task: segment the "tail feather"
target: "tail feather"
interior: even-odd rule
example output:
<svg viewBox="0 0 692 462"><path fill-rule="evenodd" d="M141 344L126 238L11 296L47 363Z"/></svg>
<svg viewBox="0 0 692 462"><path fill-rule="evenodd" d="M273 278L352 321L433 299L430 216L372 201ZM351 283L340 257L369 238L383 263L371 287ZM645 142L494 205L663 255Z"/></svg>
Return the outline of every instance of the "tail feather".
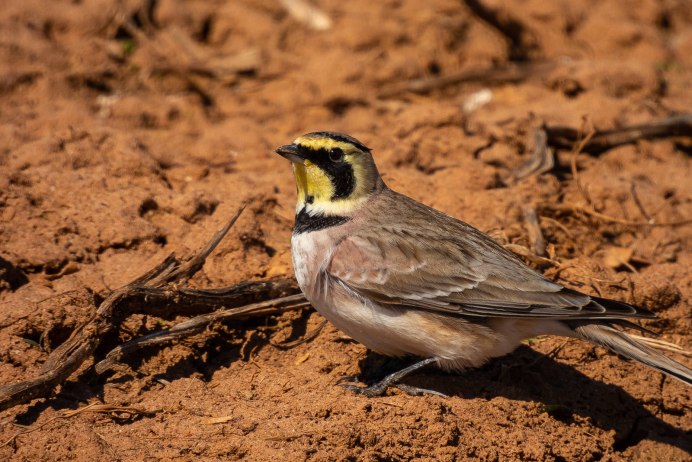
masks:
<svg viewBox="0 0 692 462"><path fill-rule="evenodd" d="M606 324L588 323L570 323L570 326L579 337L601 346L605 347L623 356L639 362L661 372L669 375L687 384L692 385L692 370L682 364L667 357L623 332Z"/></svg>

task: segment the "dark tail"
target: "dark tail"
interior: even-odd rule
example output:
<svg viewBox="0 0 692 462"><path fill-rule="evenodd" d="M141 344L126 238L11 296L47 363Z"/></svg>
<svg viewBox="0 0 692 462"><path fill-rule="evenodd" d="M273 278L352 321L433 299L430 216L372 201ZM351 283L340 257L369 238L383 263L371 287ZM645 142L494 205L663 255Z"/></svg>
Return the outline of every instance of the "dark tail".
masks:
<svg viewBox="0 0 692 462"><path fill-rule="evenodd" d="M569 322L568 325L573 329L577 336L609 349L621 355L646 365L680 380L688 385L692 385L692 370L685 366L665 356L652 348L607 324L583 322Z"/></svg>

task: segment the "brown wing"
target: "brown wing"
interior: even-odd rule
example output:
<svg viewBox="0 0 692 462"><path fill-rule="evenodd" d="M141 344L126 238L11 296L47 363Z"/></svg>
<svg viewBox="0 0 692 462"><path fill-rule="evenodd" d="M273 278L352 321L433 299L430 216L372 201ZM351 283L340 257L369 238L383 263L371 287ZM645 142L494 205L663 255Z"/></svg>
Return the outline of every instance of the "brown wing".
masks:
<svg viewBox="0 0 692 462"><path fill-rule="evenodd" d="M529 268L517 257L503 248L489 237L469 225L454 219L401 195L388 191L391 197L379 201L370 219L362 221L359 231L344 238L337 244L326 273L358 293L382 303L465 315L482 316L561 317L574 319L585 318L618 318L636 316L651 316L648 312L623 303L590 297L557 284ZM397 215L396 223L387 223L378 218L384 208Z"/></svg>

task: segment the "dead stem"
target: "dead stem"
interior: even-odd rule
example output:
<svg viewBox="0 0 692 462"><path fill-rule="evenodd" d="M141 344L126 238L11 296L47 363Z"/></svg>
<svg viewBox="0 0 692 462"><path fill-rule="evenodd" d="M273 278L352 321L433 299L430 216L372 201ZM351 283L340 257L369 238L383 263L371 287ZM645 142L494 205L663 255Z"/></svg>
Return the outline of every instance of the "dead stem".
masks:
<svg viewBox="0 0 692 462"><path fill-rule="evenodd" d="M616 217L609 216L581 206L561 206L554 209L560 211L580 212L603 221L620 224L620 225L636 227L644 226L659 227L674 227L692 224L692 219L682 219L677 221L645 222L641 222L621 219Z"/></svg>
<svg viewBox="0 0 692 462"><path fill-rule="evenodd" d="M577 166L577 157L595 134L595 130L588 117L583 117L582 129L578 141L574 144L570 163L572 176L579 190L587 204L592 208L595 208L592 200L585 186L581 183ZM588 131L585 136L582 137L582 135L588 126Z"/></svg>
<svg viewBox="0 0 692 462"><path fill-rule="evenodd" d="M546 257L546 243L539 225L538 218L534 207L530 206L524 206L522 209L525 223L531 248L535 254L541 257Z"/></svg>
<svg viewBox="0 0 692 462"><path fill-rule="evenodd" d="M645 139L655 139L688 136L692 136L692 114L680 114L673 116L667 117L644 124L634 125L611 130L596 131L589 141L582 146L581 151L593 155L598 155L615 147ZM556 126L554 127L545 127L548 138L548 144L559 149L570 149L582 136L582 131L567 127Z"/></svg>
<svg viewBox="0 0 692 462"><path fill-rule="evenodd" d="M555 160L553 150L547 145L547 135L544 127L539 127L534 132L534 148L530 157L518 167L511 172L510 177L510 182L515 183L530 176L539 175L546 172L551 171L554 167Z"/></svg>
<svg viewBox="0 0 692 462"><path fill-rule="evenodd" d="M635 204L644 218L645 218L647 222L652 222L653 218L646 210L643 204L640 199L638 192L637 194L636 183L632 182L630 186L630 192Z"/></svg>
<svg viewBox="0 0 692 462"><path fill-rule="evenodd" d="M179 258L172 254L165 258L161 263L126 285L110 293L100 304L92 317L73 332L70 338L52 352L36 378L10 385L0 386L0 411L36 398L48 396L86 361L91 357L107 332L118 328L121 322L127 315L137 312L152 314L159 312L182 314L215 312L188 320L169 330L147 336L116 348L108 357L97 366L101 372L128 351L133 351L144 346L177 339L200 331L213 322L243 316L261 316L308 306L302 295L292 295L299 291L294 281L285 279L270 281L247 282L228 288L198 290L178 287L179 283L189 279L201 269L206 259L228 232L245 208L245 203L230 220L213 237L206 246L190 256Z"/></svg>
<svg viewBox="0 0 692 462"><path fill-rule="evenodd" d="M202 332L209 326L215 323L231 319L255 316L265 316L281 313L285 311L306 308L309 304L301 293L289 296L278 298L237 308L222 309L208 314L195 317L177 324L171 328L140 337L116 347L107 354L105 359L95 365L96 374L101 374L109 370L126 356L134 352L150 346L167 344Z"/></svg>
<svg viewBox="0 0 692 462"><path fill-rule="evenodd" d="M459 84L481 82L485 85L511 83L519 82L536 75L543 75L554 68L555 63L549 62L533 63L512 65L489 69L463 71L459 73L433 77L420 78L383 86L378 93L379 98L387 98L408 92L421 94Z"/></svg>

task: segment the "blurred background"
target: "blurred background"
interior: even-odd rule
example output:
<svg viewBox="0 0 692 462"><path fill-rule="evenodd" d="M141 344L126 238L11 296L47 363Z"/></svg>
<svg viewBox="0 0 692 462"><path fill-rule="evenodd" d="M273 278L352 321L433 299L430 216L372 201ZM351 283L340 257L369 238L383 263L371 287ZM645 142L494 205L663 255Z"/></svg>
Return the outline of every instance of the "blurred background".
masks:
<svg viewBox="0 0 692 462"><path fill-rule="evenodd" d="M487 231L550 277L579 290L638 303L662 316L649 326L669 341L690 348L692 182L690 178L692 83L692 8L687 0L519 1L486 0L378 1L294 0L3 0L0 17L0 374L8 383L36 373L47 354L90 314L89 303L46 303L58 294L87 288L101 295L129 281L172 250L200 247L246 198L255 199L194 283L217 288L245 280L292 275L289 246L296 190L288 163L272 151L307 131L345 131L370 147L389 186ZM292 337L294 326L313 327L321 321L317 314L288 315L210 345L199 339L141 357L132 371L89 383L73 383L56 408L96 399L164 407L167 415L123 425L89 415L45 429L0 452L18 460L53 459L78 454L85 458L250 458L254 460L450 460L472 456L496 460L683 460L689 455L683 432L692 430L689 393L681 386L584 344L570 343L553 356L584 373L577 376L555 365L538 371L564 380L566 389L542 388L525 375L495 385L500 365L468 378L433 373L429 388L447 384L460 395L443 403L392 396L387 405L349 396L333 383L343 374L356 372L365 350L329 327L313 342L285 352L268 346L269 339ZM141 317L128 321L133 337L162 326L161 320ZM26 424L50 419L56 409L21 407ZM561 404L571 417L556 420L533 400ZM645 127L625 140L602 137L611 131L637 125ZM11 435L17 409L0 414L0 433ZM546 354L561 345L562 339L541 339L530 346ZM204 418L229 414L229 425L204 425ZM618 386L593 385L586 376Z"/></svg>

